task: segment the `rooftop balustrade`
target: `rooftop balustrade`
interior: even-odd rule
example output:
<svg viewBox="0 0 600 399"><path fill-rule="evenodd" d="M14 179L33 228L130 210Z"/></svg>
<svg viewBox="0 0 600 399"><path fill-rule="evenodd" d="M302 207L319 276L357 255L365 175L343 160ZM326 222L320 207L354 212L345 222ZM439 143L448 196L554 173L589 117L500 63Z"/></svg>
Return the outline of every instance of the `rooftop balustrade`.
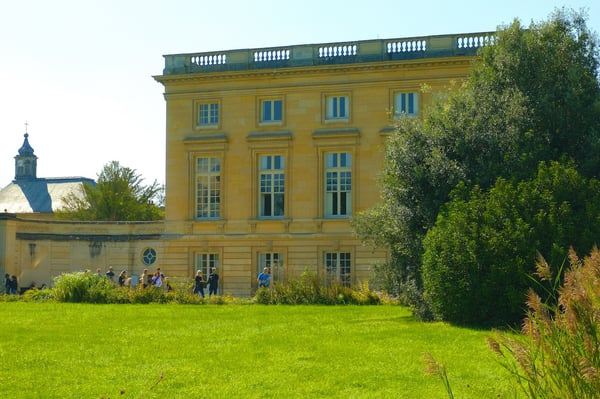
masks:
<svg viewBox="0 0 600 399"><path fill-rule="evenodd" d="M479 48L495 43L495 32L474 33L393 39L383 39L348 42L285 46L274 48L245 49L185 54L165 55L165 66L162 75L171 75L278 68L301 67L322 65L379 62L398 60L475 55Z"/></svg>

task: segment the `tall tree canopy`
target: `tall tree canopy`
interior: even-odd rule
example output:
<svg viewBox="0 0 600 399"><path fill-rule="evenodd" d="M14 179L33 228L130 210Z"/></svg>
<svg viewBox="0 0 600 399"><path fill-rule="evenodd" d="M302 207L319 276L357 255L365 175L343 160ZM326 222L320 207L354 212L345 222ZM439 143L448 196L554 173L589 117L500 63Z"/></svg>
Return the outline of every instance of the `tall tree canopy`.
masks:
<svg viewBox="0 0 600 399"><path fill-rule="evenodd" d="M71 220L120 221L143 221L158 220L163 218L163 210L154 202L159 200L163 188L155 181L147 186L143 184L143 179L135 170L120 165L119 161L112 161L104 166L98 177L96 186L84 182L84 198L71 194L65 198L65 207L58 212L58 217Z"/></svg>
<svg viewBox="0 0 600 399"><path fill-rule="evenodd" d="M368 242L389 246L392 251L391 270L395 271L399 281L414 280L420 285L424 278L423 269L424 239L435 223L442 208L451 200L451 192L459 186L463 193L487 192L500 179L517 182L534 179L540 162L558 161L569 165L584 179L595 178L600 170L600 90L598 82L598 55L597 38L588 30L583 14L559 9L547 21L524 28L518 20L498 31L493 44L485 47L474 64L472 73L463 85L449 91L445 97L427 111L422 120L400 119L395 133L388 141L381 181L382 199L379 205L357 216L353 222L358 235ZM476 259L479 268L493 267L486 259ZM523 269L523 274L533 269L535 259L527 259L528 267ZM559 228L560 220L555 220L551 228ZM429 263L427 274L437 266ZM506 247L506 255L510 257L510 248ZM450 318L438 312L438 317ZM538 249L549 248L547 243ZM457 242L457 252L462 244Z"/></svg>

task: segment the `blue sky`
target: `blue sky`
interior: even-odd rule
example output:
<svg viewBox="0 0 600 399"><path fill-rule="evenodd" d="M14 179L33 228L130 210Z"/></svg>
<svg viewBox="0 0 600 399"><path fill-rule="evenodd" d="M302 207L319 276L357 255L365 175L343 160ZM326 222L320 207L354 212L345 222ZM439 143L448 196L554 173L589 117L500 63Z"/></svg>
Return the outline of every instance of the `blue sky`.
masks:
<svg viewBox="0 0 600 399"><path fill-rule="evenodd" d="M593 1L510 0L506 1L432 1L406 2L383 0L356 1L318 0L288 1L254 0L207 1L203 0L22 0L3 2L0 13L0 76L2 80L0 102L0 188L8 184L14 179L14 157L22 143L27 120L30 142L38 158L38 177L81 176L95 178L105 164L113 160L138 171L146 180L164 182L165 105L162 86L151 77L162 73L164 54L183 53L302 44L490 31L517 18L525 23L545 21L555 8L587 9L589 28L600 33L600 5Z"/></svg>

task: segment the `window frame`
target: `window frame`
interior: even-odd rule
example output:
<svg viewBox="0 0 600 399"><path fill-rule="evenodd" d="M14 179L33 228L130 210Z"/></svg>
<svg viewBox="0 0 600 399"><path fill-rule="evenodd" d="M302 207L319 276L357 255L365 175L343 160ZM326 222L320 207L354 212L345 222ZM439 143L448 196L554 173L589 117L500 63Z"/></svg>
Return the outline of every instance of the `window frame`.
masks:
<svg viewBox="0 0 600 399"><path fill-rule="evenodd" d="M347 92L338 92L334 93L327 93L323 94L323 123L347 122L351 122L352 106L351 95ZM343 111L346 115L333 115L339 112L341 108L340 101L343 97L344 101Z"/></svg>
<svg viewBox="0 0 600 399"><path fill-rule="evenodd" d="M276 152L270 152L257 154L257 181L258 185L257 189L258 195L257 201L258 205L257 214L258 218L263 219L280 219L285 218L287 209L286 202L286 192L287 168L286 155ZM270 192L263 191L263 177L266 178L270 177ZM266 206L264 200L266 196L270 196L270 215L265 214ZM283 175L282 192L275 190L280 186L275 183L280 179L278 175ZM276 206L280 201L283 208L281 214L276 214ZM279 157L280 159L279 163L283 162L283 166L276 168L276 162ZM268 161L269 168L263 168L263 159ZM278 196L282 197L278 202L277 198Z"/></svg>
<svg viewBox="0 0 600 399"><path fill-rule="evenodd" d="M250 216L252 220L259 221L268 221L272 220L279 221L287 219L290 209L290 200L292 197L292 186L290 182L293 181L291 165L292 164L291 147L291 135L279 136L272 136L267 134L266 136L262 136L258 139L253 139L249 141L249 146L251 151L252 167L252 180L251 185L252 189L250 203L252 212ZM285 176L284 209L284 216L275 218L269 217L260 217L260 155L282 155L285 159L285 165L284 172Z"/></svg>
<svg viewBox="0 0 600 399"><path fill-rule="evenodd" d="M258 106L257 104L258 112L258 126L275 125L279 126L284 124L285 112L285 102L283 97L263 97L258 99ZM265 106L268 102L270 105L269 110L271 117L267 119L265 115ZM276 105L279 101L280 105L280 109L278 110L280 113L280 119L275 119L277 111Z"/></svg>
<svg viewBox="0 0 600 399"><path fill-rule="evenodd" d="M261 251L257 252L257 265L256 270L257 276L262 272L265 267L268 267L270 271L271 283L282 283L284 278L284 253L279 251L267 250L269 251ZM272 265L277 264L277 267Z"/></svg>
<svg viewBox="0 0 600 399"><path fill-rule="evenodd" d="M196 100L194 103L194 125L195 129L201 130L206 129L219 129L221 125L222 115L221 116L222 111L221 100ZM209 120L208 123L202 123L201 108L203 106L208 106L209 108L212 106L216 106L216 122L212 122L210 119L212 117L210 109L208 111L208 116Z"/></svg>
<svg viewBox="0 0 600 399"><path fill-rule="evenodd" d="M418 117L420 114L420 95L419 91L415 90L395 90L392 94L391 102L392 102L393 115L395 119L399 118L403 116L410 117ZM402 106L398 107L398 97L406 96L405 100L401 100L401 105ZM410 111L411 105L413 109L413 112L408 112L404 111L407 109ZM410 99L411 95L413 98L412 104L410 103Z"/></svg>
<svg viewBox="0 0 600 399"><path fill-rule="evenodd" d="M355 269L354 261L355 257L353 251L349 249L338 248L336 249L325 249L321 251L321 257L323 276L323 283L326 287L335 282L341 283L344 287L350 287L354 283ZM331 269L328 258L335 258L334 260L335 266ZM332 275L332 270L333 268L334 275ZM348 264L342 264L342 262L346 263Z"/></svg>
<svg viewBox="0 0 600 399"><path fill-rule="evenodd" d="M222 177L223 173L222 168L223 163L222 158L219 154L203 154L194 156L194 193L195 203L193 215L195 221L219 220L222 216L222 190L223 186L222 181ZM208 189L208 201L206 205L208 208L208 216L199 216L199 213L201 204L199 190L200 181L198 180L204 175L208 180L209 185ZM215 158L220 163L218 164L219 168L218 173L213 173L209 164L209 171L205 174L200 173L198 164L200 159L214 160ZM217 202L211 201L211 193L213 190L211 183L212 181L211 177L216 175L218 178L218 193ZM216 215L212 215L213 210L211 208L215 203L217 204Z"/></svg>
<svg viewBox="0 0 600 399"><path fill-rule="evenodd" d="M321 153L323 166L322 175L323 182L322 187L323 193L322 197L323 205L323 217L331 219L344 219L353 216L353 207L354 201L353 196L355 191L355 179L356 177L354 163L354 152L347 149L330 149ZM342 190L343 183L341 174L347 174L350 173L350 190ZM336 173L336 190L327 190L330 183L330 174ZM341 154L346 154L350 160L350 166L341 166ZM336 156L336 166L328 166L328 159L331 154ZM340 213L343 207L346 213ZM345 203L342 206L342 197ZM328 199L331 192L331 200ZM337 204L336 209L333 208ZM333 212L337 209L337 213Z"/></svg>
<svg viewBox="0 0 600 399"><path fill-rule="evenodd" d="M221 257L219 252L209 251L198 251L194 253L194 271L193 275L195 276L197 270L201 270L204 278L206 280L209 274L212 267L216 268L218 274L220 275L219 271L221 270ZM199 265L199 258L206 257L206 259L201 259L200 258L201 262L207 262L205 263ZM210 259L211 256L214 259ZM214 265L216 261L216 266Z"/></svg>

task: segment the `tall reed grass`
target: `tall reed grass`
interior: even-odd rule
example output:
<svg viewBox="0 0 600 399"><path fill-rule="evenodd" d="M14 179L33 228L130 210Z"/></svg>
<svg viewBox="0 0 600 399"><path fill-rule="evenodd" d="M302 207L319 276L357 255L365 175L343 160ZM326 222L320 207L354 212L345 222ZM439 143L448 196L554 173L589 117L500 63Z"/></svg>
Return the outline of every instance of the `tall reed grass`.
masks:
<svg viewBox="0 0 600 399"><path fill-rule="evenodd" d="M500 356L503 366L509 371L528 398L550 398L573 399L598 398L600 393L600 251L595 247L590 255L581 260L571 248L569 256L569 269L564 272L564 283L560 286L561 276L553 276L547 263L542 258L538 261L536 275L544 282L549 282L552 296L550 303L543 303L540 297L531 289L529 293L527 303L528 311L521 330L522 335L513 337L501 334L487 340L489 347Z"/></svg>

